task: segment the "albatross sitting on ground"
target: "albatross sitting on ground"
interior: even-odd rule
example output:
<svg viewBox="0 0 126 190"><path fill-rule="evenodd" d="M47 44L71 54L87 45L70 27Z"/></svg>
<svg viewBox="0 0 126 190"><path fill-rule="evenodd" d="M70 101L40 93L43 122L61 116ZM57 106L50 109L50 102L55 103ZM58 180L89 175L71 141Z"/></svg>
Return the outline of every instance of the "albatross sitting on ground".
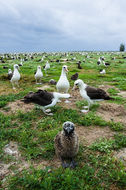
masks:
<svg viewBox="0 0 126 190"><path fill-rule="evenodd" d="M48 111L44 109L55 106L59 99L62 98L69 98L70 96L70 94L63 94L55 92L48 92L45 90L39 90L36 92L29 92L29 94L25 96L23 100L21 100L25 103L34 103L39 105L42 107L40 107L45 114L49 115L53 115L52 113L48 114L47 112ZM49 109L48 112L50 111Z"/></svg>
<svg viewBox="0 0 126 190"><path fill-rule="evenodd" d="M81 94L82 98L86 99L88 102L88 110L82 110L82 112L88 112L91 105L92 103L93 105L94 101L98 101L107 100L114 99L112 98L103 90L99 88L97 88L91 87L86 84L80 79L79 79L75 81L74 84L73 90L77 87L78 87L80 91L80 96ZM83 107L86 108L87 108L87 106Z"/></svg>

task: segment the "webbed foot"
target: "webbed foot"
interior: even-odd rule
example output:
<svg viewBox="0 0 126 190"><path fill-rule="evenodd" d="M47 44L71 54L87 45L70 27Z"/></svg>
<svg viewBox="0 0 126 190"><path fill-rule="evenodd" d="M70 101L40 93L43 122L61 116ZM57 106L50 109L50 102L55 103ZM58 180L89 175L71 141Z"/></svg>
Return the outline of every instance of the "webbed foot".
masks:
<svg viewBox="0 0 126 190"><path fill-rule="evenodd" d="M69 164L67 163L62 163L62 167L64 168L68 168L69 166Z"/></svg>
<svg viewBox="0 0 126 190"><path fill-rule="evenodd" d="M78 164L74 161L71 161L70 166L70 168L75 168L77 165Z"/></svg>

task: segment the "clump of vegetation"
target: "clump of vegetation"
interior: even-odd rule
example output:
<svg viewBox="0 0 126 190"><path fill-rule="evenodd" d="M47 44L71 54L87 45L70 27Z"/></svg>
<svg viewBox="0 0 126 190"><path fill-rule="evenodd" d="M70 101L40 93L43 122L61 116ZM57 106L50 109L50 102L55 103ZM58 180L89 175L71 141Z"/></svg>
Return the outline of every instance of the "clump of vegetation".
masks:
<svg viewBox="0 0 126 190"><path fill-rule="evenodd" d="M125 46L122 42L120 45L120 49L119 49L121 52L125 51Z"/></svg>
<svg viewBox="0 0 126 190"><path fill-rule="evenodd" d="M100 139L91 145L90 147L92 150L96 150L101 152L108 153L113 149L113 146L115 141L111 139L109 140L105 138L104 139Z"/></svg>

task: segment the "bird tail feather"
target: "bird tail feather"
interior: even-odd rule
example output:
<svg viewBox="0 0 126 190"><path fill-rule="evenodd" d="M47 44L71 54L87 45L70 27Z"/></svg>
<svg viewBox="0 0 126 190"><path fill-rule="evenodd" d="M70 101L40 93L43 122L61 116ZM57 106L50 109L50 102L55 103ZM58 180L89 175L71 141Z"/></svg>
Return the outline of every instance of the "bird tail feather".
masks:
<svg viewBox="0 0 126 190"><path fill-rule="evenodd" d="M70 96L70 94L65 94L54 92L54 97L59 99L60 98L69 98Z"/></svg>
<svg viewBox="0 0 126 190"><path fill-rule="evenodd" d="M108 96L104 98L106 99L104 100L114 100L114 98Z"/></svg>

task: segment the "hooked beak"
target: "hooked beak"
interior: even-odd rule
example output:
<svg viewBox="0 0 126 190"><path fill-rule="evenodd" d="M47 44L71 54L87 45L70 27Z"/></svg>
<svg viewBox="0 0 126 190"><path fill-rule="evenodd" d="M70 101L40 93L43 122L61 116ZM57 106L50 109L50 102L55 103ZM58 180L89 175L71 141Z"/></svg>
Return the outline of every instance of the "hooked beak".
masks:
<svg viewBox="0 0 126 190"><path fill-rule="evenodd" d="M69 134L71 130L70 129L69 127L67 130L67 134Z"/></svg>
<svg viewBox="0 0 126 190"><path fill-rule="evenodd" d="M77 87L75 84L72 89L72 91L78 88Z"/></svg>
<svg viewBox="0 0 126 190"><path fill-rule="evenodd" d="M69 71L66 67L65 70L67 73Z"/></svg>
<svg viewBox="0 0 126 190"><path fill-rule="evenodd" d="M69 71L66 67L65 71L68 72Z"/></svg>

